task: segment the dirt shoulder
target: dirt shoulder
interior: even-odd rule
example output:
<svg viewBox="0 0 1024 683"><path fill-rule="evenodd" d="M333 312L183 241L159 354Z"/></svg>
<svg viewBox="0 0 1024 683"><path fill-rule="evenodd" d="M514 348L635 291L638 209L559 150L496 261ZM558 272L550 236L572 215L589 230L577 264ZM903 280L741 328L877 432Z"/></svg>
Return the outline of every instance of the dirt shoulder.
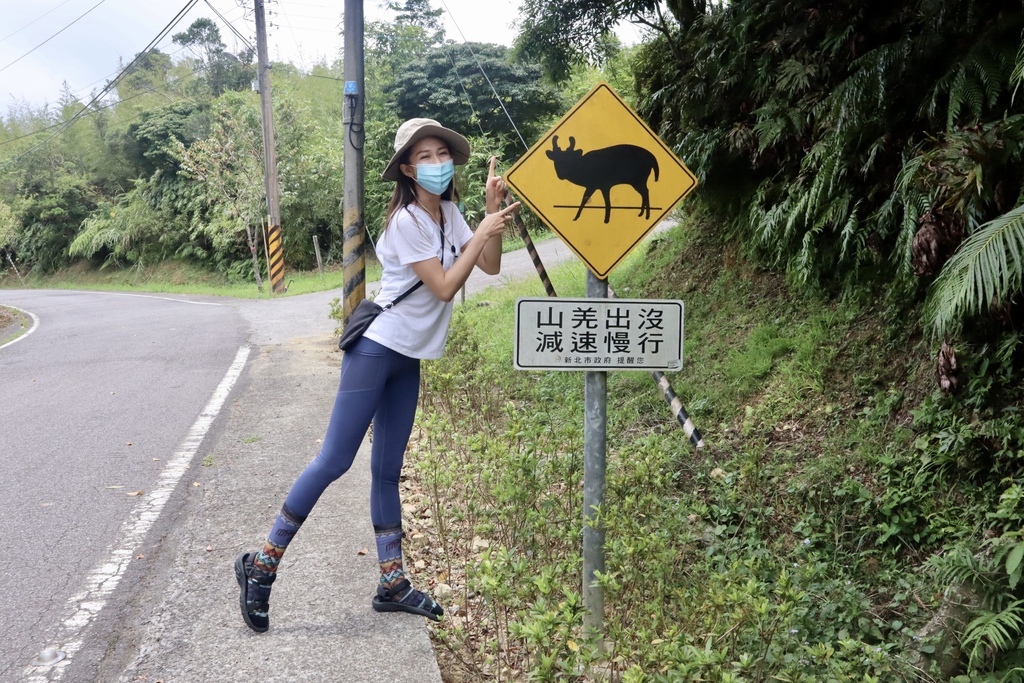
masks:
<svg viewBox="0 0 1024 683"><path fill-rule="evenodd" d="M19 333L24 326L24 320L20 313L14 310L0 306L0 344L7 342Z"/></svg>

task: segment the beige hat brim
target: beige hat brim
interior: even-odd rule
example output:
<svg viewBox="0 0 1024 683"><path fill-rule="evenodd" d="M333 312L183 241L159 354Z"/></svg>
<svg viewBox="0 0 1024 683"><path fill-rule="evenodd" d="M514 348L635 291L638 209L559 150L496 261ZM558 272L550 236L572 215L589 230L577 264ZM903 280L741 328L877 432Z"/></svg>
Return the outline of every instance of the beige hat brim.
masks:
<svg viewBox="0 0 1024 683"><path fill-rule="evenodd" d="M383 179L396 181L400 179L401 175L400 165L402 156L418 141L427 137L438 137L447 143L455 165L464 165L470 158L470 146L468 140L457 132L439 125L427 124L417 128L401 148L396 151L382 174Z"/></svg>

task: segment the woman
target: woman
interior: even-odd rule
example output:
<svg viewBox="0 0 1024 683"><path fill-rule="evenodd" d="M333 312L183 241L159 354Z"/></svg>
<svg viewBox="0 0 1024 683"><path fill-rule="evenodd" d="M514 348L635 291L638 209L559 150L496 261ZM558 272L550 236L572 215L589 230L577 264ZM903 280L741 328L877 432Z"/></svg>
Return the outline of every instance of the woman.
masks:
<svg viewBox="0 0 1024 683"><path fill-rule="evenodd" d="M393 307L382 312L343 358L339 391L320 452L294 483L262 550L240 554L235 563L243 621L255 631L267 631L270 590L283 553L325 489L349 469L372 419L374 428L371 455L371 511L381 575L371 606L379 612L404 611L439 620L444 610L428 595L412 587L404 572L399 477L418 402L420 360L439 358L443 354L454 297L476 266L492 276L500 271L501 235L518 202L501 211L506 185L494 172L495 160L492 156L486 186L486 215L474 234L452 200L454 165L467 163L471 149L465 137L429 119L411 119L400 126L395 136L395 153L382 176L396 182L383 233L375 249L383 267L381 289L375 301L384 305L413 290Z"/></svg>

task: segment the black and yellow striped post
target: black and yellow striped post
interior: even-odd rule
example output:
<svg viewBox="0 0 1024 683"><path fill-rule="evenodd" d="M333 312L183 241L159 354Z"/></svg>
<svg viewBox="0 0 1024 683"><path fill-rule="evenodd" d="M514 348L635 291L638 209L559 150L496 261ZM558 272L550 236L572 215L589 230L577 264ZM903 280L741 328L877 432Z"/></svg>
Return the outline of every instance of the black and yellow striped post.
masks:
<svg viewBox="0 0 1024 683"><path fill-rule="evenodd" d="M345 210L344 224L343 263L343 316L346 321L361 301L366 297L365 276L364 236L365 232L360 207Z"/></svg>
<svg viewBox="0 0 1024 683"><path fill-rule="evenodd" d="M518 212L513 213L514 221L517 227L527 249L529 255L541 280L546 292L549 297L557 297L555 290L542 263L533 241L528 232L527 226ZM506 203L510 203L508 196L506 194Z"/></svg>
<svg viewBox="0 0 1024 683"><path fill-rule="evenodd" d="M270 225L268 232L268 248L269 274L272 292L279 293L286 291L286 287L284 281L284 265L282 235L282 225Z"/></svg>

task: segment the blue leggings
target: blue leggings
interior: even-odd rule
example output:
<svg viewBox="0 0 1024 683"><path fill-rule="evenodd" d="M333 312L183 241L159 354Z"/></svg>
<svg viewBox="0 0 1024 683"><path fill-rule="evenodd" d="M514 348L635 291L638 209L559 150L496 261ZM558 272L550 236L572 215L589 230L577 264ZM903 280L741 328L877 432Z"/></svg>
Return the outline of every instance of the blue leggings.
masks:
<svg viewBox="0 0 1024 683"><path fill-rule="evenodd" d="M418 398L420 375L420 360L405 356L364 337L345 353L342 364L340 385L326 434L320 452L297 479L285 501L285 507L303 519L307 516L327 487L350 469L360 445L372 420L374 429L371 451L371 519L375 528L401 524L399 480L405 452L413 425Z"/></svg>

